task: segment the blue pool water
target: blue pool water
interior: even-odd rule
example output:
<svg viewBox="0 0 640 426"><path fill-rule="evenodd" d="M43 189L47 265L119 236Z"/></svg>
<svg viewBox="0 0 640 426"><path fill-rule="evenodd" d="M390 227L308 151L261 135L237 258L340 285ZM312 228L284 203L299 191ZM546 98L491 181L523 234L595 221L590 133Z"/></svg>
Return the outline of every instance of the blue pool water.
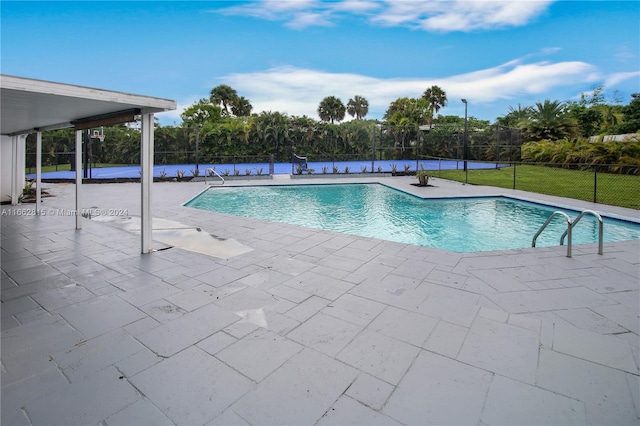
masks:
<svg viewBox="0 0 640 426"><path fill-rule="evenodd" d="M190 207L229 214L326 230L459 252L473 252L531 247L531 239L553 211L562 210L574 219L579 212L501 197L471 198L422 199L380 184L339 184L335 185L306 185L223 187L210 188L184 205ZM605 218L604 242L640 239L640 224ZM573 244L597 243L598 222L591 216L584 216L573 231ZM536 246L558 246L561 234L566 230L566 221L558 216L538 238Z"/></svg>

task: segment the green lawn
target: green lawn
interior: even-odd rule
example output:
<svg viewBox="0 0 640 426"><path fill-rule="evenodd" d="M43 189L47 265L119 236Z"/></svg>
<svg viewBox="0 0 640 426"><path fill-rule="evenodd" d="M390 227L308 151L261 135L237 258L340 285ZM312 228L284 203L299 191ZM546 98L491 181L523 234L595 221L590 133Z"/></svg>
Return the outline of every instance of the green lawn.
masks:
<svg viewBox="0 0 640 426"><path fill-rule="evenodd" d="M515 189L594 202L594 171L583 171L528 165L517 165L515 169ZM598 203L636 209L640 209L640 176L630 175L613 174L600 172L597 176L597 186L596 199ZM493 186L512 189L514 185L514 167L507 167L502 169L474 170L468 170L468 184ZM457 181L465 182L465 172L461 170L434 171L434 176Z"/></svg>

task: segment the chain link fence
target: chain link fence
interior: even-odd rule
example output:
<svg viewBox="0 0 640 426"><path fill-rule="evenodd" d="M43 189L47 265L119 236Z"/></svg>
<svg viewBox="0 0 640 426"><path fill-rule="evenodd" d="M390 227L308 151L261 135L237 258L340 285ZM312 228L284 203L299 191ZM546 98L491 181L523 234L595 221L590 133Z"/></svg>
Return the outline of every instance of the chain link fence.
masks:
<svg viewBox="0 0 640 426"><path fill-rule="evenodd" d="M508 164L494 163L496 167L483 169L474 167L470 167L466 170L433 170L433 176L441 178L455 180L475 185L484 185L525 191L635 209L640 209L640 181L639 166L617 165L561 164L549 163L530 163L515 162Z"/></svg>
<svg viewBox="0 0 640 426"><path fill-rule="evenodd" d="M364 130L349 132L305 130L296 133L292 130L274 145L271 153L254 153L255 155L221 155L225 143L233 145L229 138L199 135L197 128L168 129L164 128L157 129L154 158L154 164L172 170L178 165L186 174L200 166L213 167L218 171L232 175L254 173L273 174L274 161L290 164L291 174L297 173L291 158L296 154L307 157L309 162L321 163L316 173L346 172L348 161L349 173L380 172L394 172L393 166L397 164L398 172L416 172L426 163L436 177L458 180L471 184L496 186L631 208L640 209L640 166L534 163L521 163L522 134L520 130L496 125L481 129L465 128L459 124L427 126L405 126L371 125ZM139 164L139 137L134 130L121 130L116 134L106 127L104 141L87 141L87 159L83 162L91 167L123 165L135 166ZM75 159L73 135L46 131L43 137L43 165L49 170L71 170ZM27 141L27 173L35 173L35 139L31 134ZM440 161L447 164L449 171L439 168ZM451 170L451 162L455 162L455 170Z"/></svg>

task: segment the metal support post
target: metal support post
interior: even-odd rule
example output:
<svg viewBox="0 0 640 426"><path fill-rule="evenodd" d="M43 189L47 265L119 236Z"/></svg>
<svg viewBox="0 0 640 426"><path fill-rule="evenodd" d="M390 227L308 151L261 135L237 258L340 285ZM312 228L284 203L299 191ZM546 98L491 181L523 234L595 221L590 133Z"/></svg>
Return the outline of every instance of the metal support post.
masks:
<svg viewBox="0 0 640 426"><path fill-rule="evenodd" d="M152 225L151 196L153 176L154 142L154 113L142 113L141 120L141 203L141 248L142 254L152 252Z"/></svg>
<svg viewBox="0 0 640 426"><path fill-rule="evenodd" d="M36 141L36 204L35 209L36 215L40 215L41 207L41 190L42 156L42 132L38 130Z"/></svg>
<svg viewBox="0 0 640 426"><path fill-rule="evenodd" d="M83 143L83 131L78 129L75 133L75 149L76 153L75 158L75 174L76 196L76 229L81 229L82 227L82 179L82 155L83 151L82 147Z"/></svg>

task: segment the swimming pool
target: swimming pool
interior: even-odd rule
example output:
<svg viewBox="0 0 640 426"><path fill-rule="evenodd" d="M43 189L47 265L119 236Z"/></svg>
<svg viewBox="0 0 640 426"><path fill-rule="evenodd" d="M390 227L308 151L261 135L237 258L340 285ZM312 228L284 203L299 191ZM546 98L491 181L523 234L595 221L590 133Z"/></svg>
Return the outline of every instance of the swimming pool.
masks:
<svg viewBox="0 0 640 426"><path fill-rule="evenodd" d="M531 239L553 211L562 210L574 219L579 212L502 197L423 199L380 184L318 184L310 185L255 186L237 187L216 187L203 192L184 205L189 207L234 215L308 227L459 252L473 252L531 247ZM604 241L640 240L640 224L604 217ZM597 220L586 215L573 230L573 244L597 243ZM566 229L566 221L557 217L537 239L537 246L557 246L561 235Z"/></svg>

